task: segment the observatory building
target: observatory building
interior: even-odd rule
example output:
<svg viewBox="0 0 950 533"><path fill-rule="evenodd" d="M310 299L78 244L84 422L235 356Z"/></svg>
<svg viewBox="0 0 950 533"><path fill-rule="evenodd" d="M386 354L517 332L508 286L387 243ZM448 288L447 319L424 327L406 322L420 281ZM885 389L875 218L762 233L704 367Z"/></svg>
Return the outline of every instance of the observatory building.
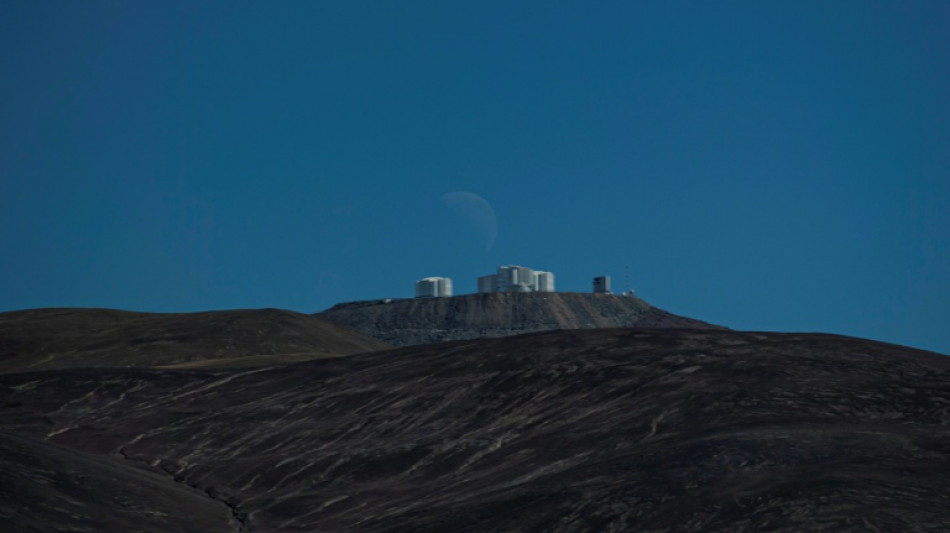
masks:
<svg viewBox="0 0 950 533"><path fill-rule="evenodd" d="M554 292L554 274L550 272L536 271L527 267L512 265L498 267L496 274L478 277L478 293L513 292Z"/></svg>
<svg viewBox="0 0 950 533"><path fill-rule="evenodd" d="M610 276L600 276L593 278L593 293L601 293L610 294L611 292L610 284L611 280Z"/></svg>
<svg viewBox="0 0 950 533"><path fill-rule="evenodd" d="M417 281L415 284L415 298L448 297L452 296L452 279L445 277L428 277Z"/></svg>

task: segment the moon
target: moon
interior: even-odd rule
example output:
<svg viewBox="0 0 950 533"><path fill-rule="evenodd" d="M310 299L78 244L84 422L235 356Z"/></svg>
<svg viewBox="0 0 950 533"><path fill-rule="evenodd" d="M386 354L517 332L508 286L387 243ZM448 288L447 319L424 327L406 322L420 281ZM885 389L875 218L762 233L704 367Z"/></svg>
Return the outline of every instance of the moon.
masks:
<svg viewBox="0 0 950 533"><path fill-rule="evenodd" d="M456 191L444 194L441 198L442 203L462 216L477 232L484 239L486 251L491 249L495 242L498 231L497 219L494 211L489 202L477 194L466 191Z"/></svg>

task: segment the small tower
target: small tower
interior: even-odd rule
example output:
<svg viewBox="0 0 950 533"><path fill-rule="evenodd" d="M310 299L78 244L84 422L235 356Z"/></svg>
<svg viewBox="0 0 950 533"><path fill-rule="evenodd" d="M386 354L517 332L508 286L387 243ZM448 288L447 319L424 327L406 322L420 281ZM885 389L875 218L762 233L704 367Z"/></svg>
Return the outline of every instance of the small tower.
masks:
<svg viewBox="0 0 950 533"><path fill-rule="evenodd" d="M594 278L593 279L593 292L599 294L611 294L610 283L610 276L599 276Z"/></svg>

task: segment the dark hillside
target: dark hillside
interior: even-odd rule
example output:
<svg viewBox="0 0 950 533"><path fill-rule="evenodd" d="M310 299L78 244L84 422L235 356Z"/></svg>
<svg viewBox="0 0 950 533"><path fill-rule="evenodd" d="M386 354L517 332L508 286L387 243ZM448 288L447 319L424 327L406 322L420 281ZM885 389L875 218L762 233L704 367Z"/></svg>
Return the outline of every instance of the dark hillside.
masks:
<svg viewBox="0 0 950 533"><path fill-rule="evenodd" d="M121 458L85 453L37 439L31 439L0 433L0 471L4 475L0 484L0 530L5 532L34 531L125 531L162 533L172 531L233 531L238 524L227 505L159 473L151 472Z"/></svg>
<svg viewBox="0 0 950 533"><path fill-rule="evenodd" d="M388 348L387 344L351 329L310 315L274 309L217 311L194 313L147 313L102 309L65 309L37 309L0 313L0 372L77 367L187 365L197 366L219 364L235 365L270 364L286 359L308 359L349 354Z"/></svg>
<svg viewBox="0 0 950 533"><path fill-rule="evenodd" d="M950 358L936 354L864 340L824 335L669 329L603 329L561 331L399 349L262 369L202 371L83 369L0 375L0 432L18 436L26 450L3 466L10 471L34 472L30 455L47 455L46 445L162 473L167 479L230 509L238 531L668 531L673 532L948 531L950 523ZM59 497L58 485L4 475L7 491L30 490L38 509ZM23 531L37 518L0 504L4 530ZM128 505L159 505L147 495L130 495ZM98 501L98 494L68 493L78 503ZM72 528L101 526L78 515Z"/></svg>
<svg viewBox="0 0 950 533"><path fill-rule="evenodd" d="M340 304L316 315L351 327L397 346L419 345L454 340L499 337L531 332L564 329L585 329L619 327L720 328L701 321L672 314L654 307L638 297L604 294L555 292L551 293L507 293L473 294L444 298L381 300Z"/></svg>

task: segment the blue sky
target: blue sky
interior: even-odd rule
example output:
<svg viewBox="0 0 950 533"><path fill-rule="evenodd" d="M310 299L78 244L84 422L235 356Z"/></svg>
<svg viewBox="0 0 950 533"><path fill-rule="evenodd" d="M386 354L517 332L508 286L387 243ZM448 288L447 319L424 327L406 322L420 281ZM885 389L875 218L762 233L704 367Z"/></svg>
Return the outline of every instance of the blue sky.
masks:
<svg viewBox="0 0 950 533"><path fill-rule="evenodd" d="M593 275L609 274L622 290L625 267L639 296L664 309L740 329L832 332L950 352L950 2L819 2L70 2L0 2L0 309L86 305L158 312L271 306L313 313L346 300L411 296L415 279L436 275L453 277L456 293L475 292L475 277L512 263L555 272L558 290L588 292ZM489 249L486 221L440 199L457 190L477 194L492 206L498 235Z"/></svg>

